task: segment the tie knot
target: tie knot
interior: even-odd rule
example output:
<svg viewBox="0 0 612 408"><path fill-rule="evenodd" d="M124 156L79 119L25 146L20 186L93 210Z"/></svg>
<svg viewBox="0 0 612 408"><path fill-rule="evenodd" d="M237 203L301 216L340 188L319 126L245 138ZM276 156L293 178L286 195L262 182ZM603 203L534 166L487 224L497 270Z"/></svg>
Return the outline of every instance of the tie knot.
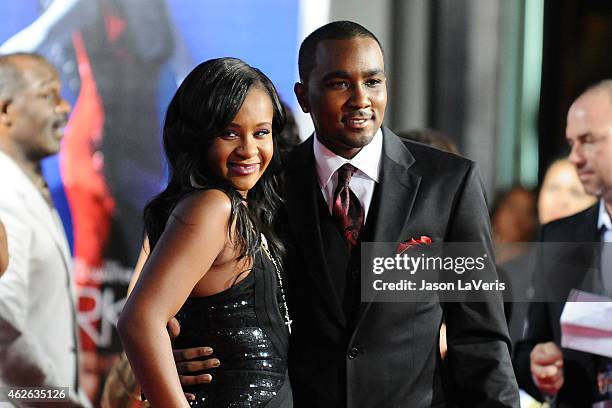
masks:
<svg viewBox="0 0 612 408"><path fill-rule="evenodd" d="M338 178L338 185L341 186L348 186L350 180L353 175L357 170L357 168L352 165L348 163L347 163L343 165L337 170Z"/></svg>

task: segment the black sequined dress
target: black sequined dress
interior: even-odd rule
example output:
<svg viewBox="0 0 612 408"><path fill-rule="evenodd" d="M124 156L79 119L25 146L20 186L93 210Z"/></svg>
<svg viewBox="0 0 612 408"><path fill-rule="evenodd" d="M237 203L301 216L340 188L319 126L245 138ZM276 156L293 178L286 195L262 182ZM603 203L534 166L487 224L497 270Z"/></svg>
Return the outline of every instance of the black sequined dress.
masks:
<svg viewBox="0 0 612 408"><path fill-rule="evenodd" d="M277 274L271 261L261 252L255 255L252 269L248 276L227 290L207 297L189 297L177 315L182 329L173 346L178 349L203 346L210 346L222 364L218 367L205 372L212 374L212 383L184 387L184 391L195 394L196 400L189 403L195 407L249 407L284 408L293 406L291 390L287 372L288 331L280 312Z"/></svg>

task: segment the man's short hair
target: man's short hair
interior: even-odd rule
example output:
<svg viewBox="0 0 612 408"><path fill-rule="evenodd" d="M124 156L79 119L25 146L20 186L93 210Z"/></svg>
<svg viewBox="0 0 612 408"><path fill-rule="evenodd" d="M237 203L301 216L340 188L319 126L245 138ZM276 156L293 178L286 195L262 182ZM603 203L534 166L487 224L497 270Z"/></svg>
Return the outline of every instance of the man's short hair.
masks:
<svg viewBox="0 0 612 408"><path fill-rule="evenodd" d="M318 44L326 40L347 40L359 37L371 38L376 41L384 55L384 52L379 40L373 33L361 25L351 21L336 21L327 24L315 30L303 40L299 50L298 63L299 74L302 82L306 82L309 76L316 64L316 58L315 56Z"/></svg>
<svg viewBox="0 0 612 408"><path fill-rule="evenodd" d="M605 91L608 95L610 99L611 103L612 101L612 79L604 79L589 86L583 93L583 95L592 91L599 90Z"/></svg>
<svg viewBox="0 0 612 408"><path fill-rule="evenodd" d="M35 53L31 53L19 52L20 53L15 53L0 55L0 99L9 98L13 96L17 91L25 85L24 80L23 60L30 59L45 65L50 65L46 59L40 55Z"/></svg>

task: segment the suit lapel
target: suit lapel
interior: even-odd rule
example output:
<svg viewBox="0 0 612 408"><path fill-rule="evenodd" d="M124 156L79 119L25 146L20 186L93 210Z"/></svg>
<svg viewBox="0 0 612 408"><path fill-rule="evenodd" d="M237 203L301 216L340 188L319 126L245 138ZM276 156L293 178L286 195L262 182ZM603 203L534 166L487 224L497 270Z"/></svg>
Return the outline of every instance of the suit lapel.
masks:
<svg viewBox="0 0 612 408"><path fill-rule="evenodd" d="M585 275L581 282L576 283L584 290L599 293L604 293L605 291L600 268L601 256L601 237L597 228L597 224L599 212L599 201L594 205L583 213L583 221L578 224L574 232L574 239L578 244L567 249L576 253L576 257L580 258L579 262L585 266ZM593 244L594 243L599 243L599 245Z"/></svg>
<svg viewBox="0 0 612 408"><path fill-rule="evenodd" d="M298 147L286 175L285 186L287 212L290 226L303 260L307 263L306 268L314 285L319 292L321 297L340 325L344 328L345 322L343 310L332 283L328 262L323 246L323 232L321 228L320 200L323 200L316 176L313 149L313 137L311 137Z"/></svg>
<svg viewBox="0 0 612 408"><path fill-rule="evenodd" d="M374 217L373 234L372 241L377 242L397 242L402 238L401 234L409 219L421 180L421 176L410 171L410 167L414 163L415 159L398 137L384 127L384 134L381 176L377 194L377 199Z"/></svg>
<svg viewBox="0 0 612 408"><path fill-rule="evenodd" d="M599 206L600 204L599 201L594 205L584 212L584 222L581 222L576 230L575 235L578 241L585 242L597 242L601 240L597 225L599 213Z"/></svg>
<svg viewBox="0 0 612 408"><path fill-rule="evenodd" d="M61 254L67 270L70 270L71 260L70 251L63 232L60 228L63 228L55 210L49 206L37 189L30 182L29 195L31 198L28 202L28 206L32 207L32 211L36 216L40 224L53 238L53 240L58 250Z"/></svg>
<svg viewBox="0 0 612 408"><path fill-rule="evenodd" d="M387 128L383 128L384 137L380 179L375 191L371 208L372 212L368 217L367 224L371 223L373 233L371 237L371 242L387 242L398 243L404 240L403 232L407 227L422 177L409 169L416 160L401 140ZM372 294L363 300L360 306L358 319L362 318L369 308L375 297L374 291L367 291ZM395 256L394 253L387 256Z"/></svg>
<svg viewBox="0 0 612 408"><path fill-rule="evenodd" d="M17 185L23 193L25 197L25 203L40 225L52 238L57 249L60 253L65 264L67 272L70 270L71 260L70 251L63 232L60 220L58 219L56 211L50 207L35 186L25 174L10 157L0 151L0 164L3 169L4 177Z"/></svg>
<svg viewBox="0 0 612 408"><path fill-rule="evenodd" d="M566 298L570 291L575 288L590 292L603 292L603 284L601 279L599 263L600 257L598 246L593 244L600 241L600 236L597 227L599 201L596 204L582 213L580 220L571 227L571 239L555 237L547 242L556 242L564 245L562 249L567 258L563 258L560 264L556 263L560 256L555 256L551 272L564 278L563 294L555 293L555 298ZM554 338L557 342L561 342L561 325L559 320L565 306L565 301L550 302L549 311L549 318L552 323L552 329ZM566 267L580 265L584 270L576 274L574 270L564 271Z"/></svg>

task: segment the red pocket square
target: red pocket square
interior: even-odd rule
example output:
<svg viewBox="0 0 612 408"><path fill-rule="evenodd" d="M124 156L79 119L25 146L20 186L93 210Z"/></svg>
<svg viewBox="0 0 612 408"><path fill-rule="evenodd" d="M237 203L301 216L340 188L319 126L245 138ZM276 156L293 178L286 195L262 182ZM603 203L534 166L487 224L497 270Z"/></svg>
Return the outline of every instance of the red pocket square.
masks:
<svg viewBox="0 0 612 408"><path fill-rule="evenodd" d="M397 248L397 254L401 254L407 250L415 246L431 244L432 243L432 239L430 237L426 236L422 236L418 239L416 239L412 238L399 244Z"/></svg>

